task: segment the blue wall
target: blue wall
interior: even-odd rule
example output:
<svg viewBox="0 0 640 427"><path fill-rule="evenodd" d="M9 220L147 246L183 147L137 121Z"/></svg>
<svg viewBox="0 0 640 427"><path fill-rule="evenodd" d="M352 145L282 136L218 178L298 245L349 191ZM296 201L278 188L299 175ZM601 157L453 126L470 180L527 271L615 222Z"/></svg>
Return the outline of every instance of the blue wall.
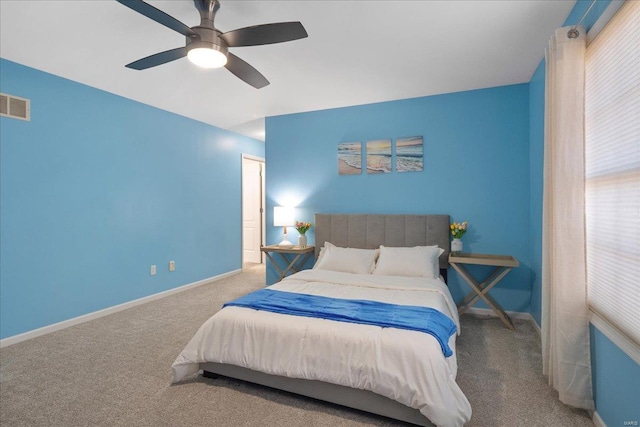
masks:
<svg viewBox="0 0 640 427"><path fill-rule="evenodd" d="M591 324L591 355L594 395L596 411L608 427L623 425L623 421L640 421L640 366L631 359L595 327ZM543 60L531 79L529 87L530 129L530 177L531 183L530 204L531 220L530 224L532 279L531 313L537 323L541 325L541 298L542 287L540 278L541 274L542 242L542 184L544 133L544 101L545 81L544 70L545 64ZM583 22L588 31L610 4L610 0L598 0ZM564 26L576 24L591 4L591 1L578 1L565 22Z"/></svg>
<svg viewBox="0 0 640 427"><path fill-rule="evenodd" d="M610 427L625 425L624 422L640 422L640 365L635 362L606 337L599 329L591 325L590 329L591 337L591 348L593 387L596 410L601 419Z"/></svg>
<svg viewBox="0 0 640 427"><path fill-rule="evenodd" d="M31 122L0 118L1 213L0 218L0 334L3 338L241 268L241 153L264 156L264 143L5 60L0 60L0 85L2 92L31 99ZM176 260L176 271L169 273L168 260ZM152 264L157 264L158 274L152 277L149 270Z"/></svg>
<svg viewBox="0 0 640 427"><path fill-rule="evenodd" d="M273 205L290 204L299 206L297 219L312 221L314 212L393 213L447 213L456 221L469 220L471 229L464 237L465 251L514 255L522 265L509 274L492 293L505 309L528 313L530 296L529 191L529 123L528 84L480 90L267 118L266 122L267 190L267 243L277 243L283 230L270 227ZM339 176L337 166L337 147L340 142L363 141L385 138L393 139L411 136L424 136L424 172ZM470 290L451 269L450 285L455 298L459 299ZM272 282L277 278L269 269L267 281Z"/></svg>

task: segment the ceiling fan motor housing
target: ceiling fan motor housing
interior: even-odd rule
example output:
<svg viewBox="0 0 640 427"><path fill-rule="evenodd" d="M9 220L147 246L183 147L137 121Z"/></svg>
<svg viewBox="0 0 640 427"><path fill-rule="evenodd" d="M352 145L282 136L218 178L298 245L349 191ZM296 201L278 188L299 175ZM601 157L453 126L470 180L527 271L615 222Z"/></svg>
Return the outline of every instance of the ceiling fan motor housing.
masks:
<svg viewBox="0 0 640 427"><path fill-rule="evenodd" d="M200 36L198 37L186 36L186 46L188 50L199 48L206 48L216 50L227 56L228 52L228 45L220 36L221 32L215 28L214 23L215 16L220 7L219 0L194 0L194 4L200 15L201 21L199 26L190 28Z"/></svg>
<svg viewBox="0 0 640 427"><path fill-rule="evenodd" d="M186 36L186 46L188 50L199 48L205 48L217 50L227 56L228 52L228 45L220 36L221 32L215 29L200 26L192 27L192 28L200 37L194 37Z"/></svg>

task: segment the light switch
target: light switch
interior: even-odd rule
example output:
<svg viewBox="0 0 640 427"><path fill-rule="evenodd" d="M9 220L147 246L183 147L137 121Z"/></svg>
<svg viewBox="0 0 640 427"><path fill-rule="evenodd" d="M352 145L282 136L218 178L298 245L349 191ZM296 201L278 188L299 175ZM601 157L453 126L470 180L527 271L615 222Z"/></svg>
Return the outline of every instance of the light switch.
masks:
<svg viewBox="0 0 640 427"><path fill-rule="evenodd" d="M152 275L152 276L156 275L156 265L151 265L150 270L150 275Z"/></svg>
<svg viewBox="0 0 640 427"><path fill-rule="evenodd" d="M175 269L175 261L170 261L169 264L169 271L174 271Z"/></svg>

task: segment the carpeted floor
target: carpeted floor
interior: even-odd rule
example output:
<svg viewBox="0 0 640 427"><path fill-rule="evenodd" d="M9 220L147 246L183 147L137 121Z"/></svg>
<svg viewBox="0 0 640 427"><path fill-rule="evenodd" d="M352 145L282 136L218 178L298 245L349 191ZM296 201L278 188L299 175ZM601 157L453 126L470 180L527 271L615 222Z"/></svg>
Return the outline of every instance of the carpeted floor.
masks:
<svg viewBox="0 0 640 427"><path fill-rule="evenodd" d="M171 385L171 364L200 325L226 301L264 286L264 268L254 266L235 276L63 330L0 349L0 425L5 426L194 426L396 426L402 423L258 386L227 379L210 380L199 377L177 385ZM509 331L497 318L482 318L466 315L462 319L462 336L458 339L459 383L472 405L473 417L468 426L594 426L585 411L573 410L560 403L542 375L539 337L530 322L516 321L518 332Z"/></svg>

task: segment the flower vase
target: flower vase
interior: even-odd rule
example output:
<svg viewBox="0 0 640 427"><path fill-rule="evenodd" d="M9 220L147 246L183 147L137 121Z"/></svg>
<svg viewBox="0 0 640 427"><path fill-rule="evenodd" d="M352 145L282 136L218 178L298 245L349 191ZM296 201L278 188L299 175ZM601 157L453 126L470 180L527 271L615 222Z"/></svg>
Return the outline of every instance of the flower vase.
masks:
<svg viewBox="0 0 640 427"><path fill-rule="evenodd" d="M298 246L302 248L303 248L307 247L307 236L303 234L301 234L298 239Z"/></svg>
<svg viewBox="0 0 640 427"><path fill-rule="evenodd" d="M452 253L457 253L462 252L463 248L463 242L459 239L454 237L451 243L451 249L450 249Z"/></svg>

